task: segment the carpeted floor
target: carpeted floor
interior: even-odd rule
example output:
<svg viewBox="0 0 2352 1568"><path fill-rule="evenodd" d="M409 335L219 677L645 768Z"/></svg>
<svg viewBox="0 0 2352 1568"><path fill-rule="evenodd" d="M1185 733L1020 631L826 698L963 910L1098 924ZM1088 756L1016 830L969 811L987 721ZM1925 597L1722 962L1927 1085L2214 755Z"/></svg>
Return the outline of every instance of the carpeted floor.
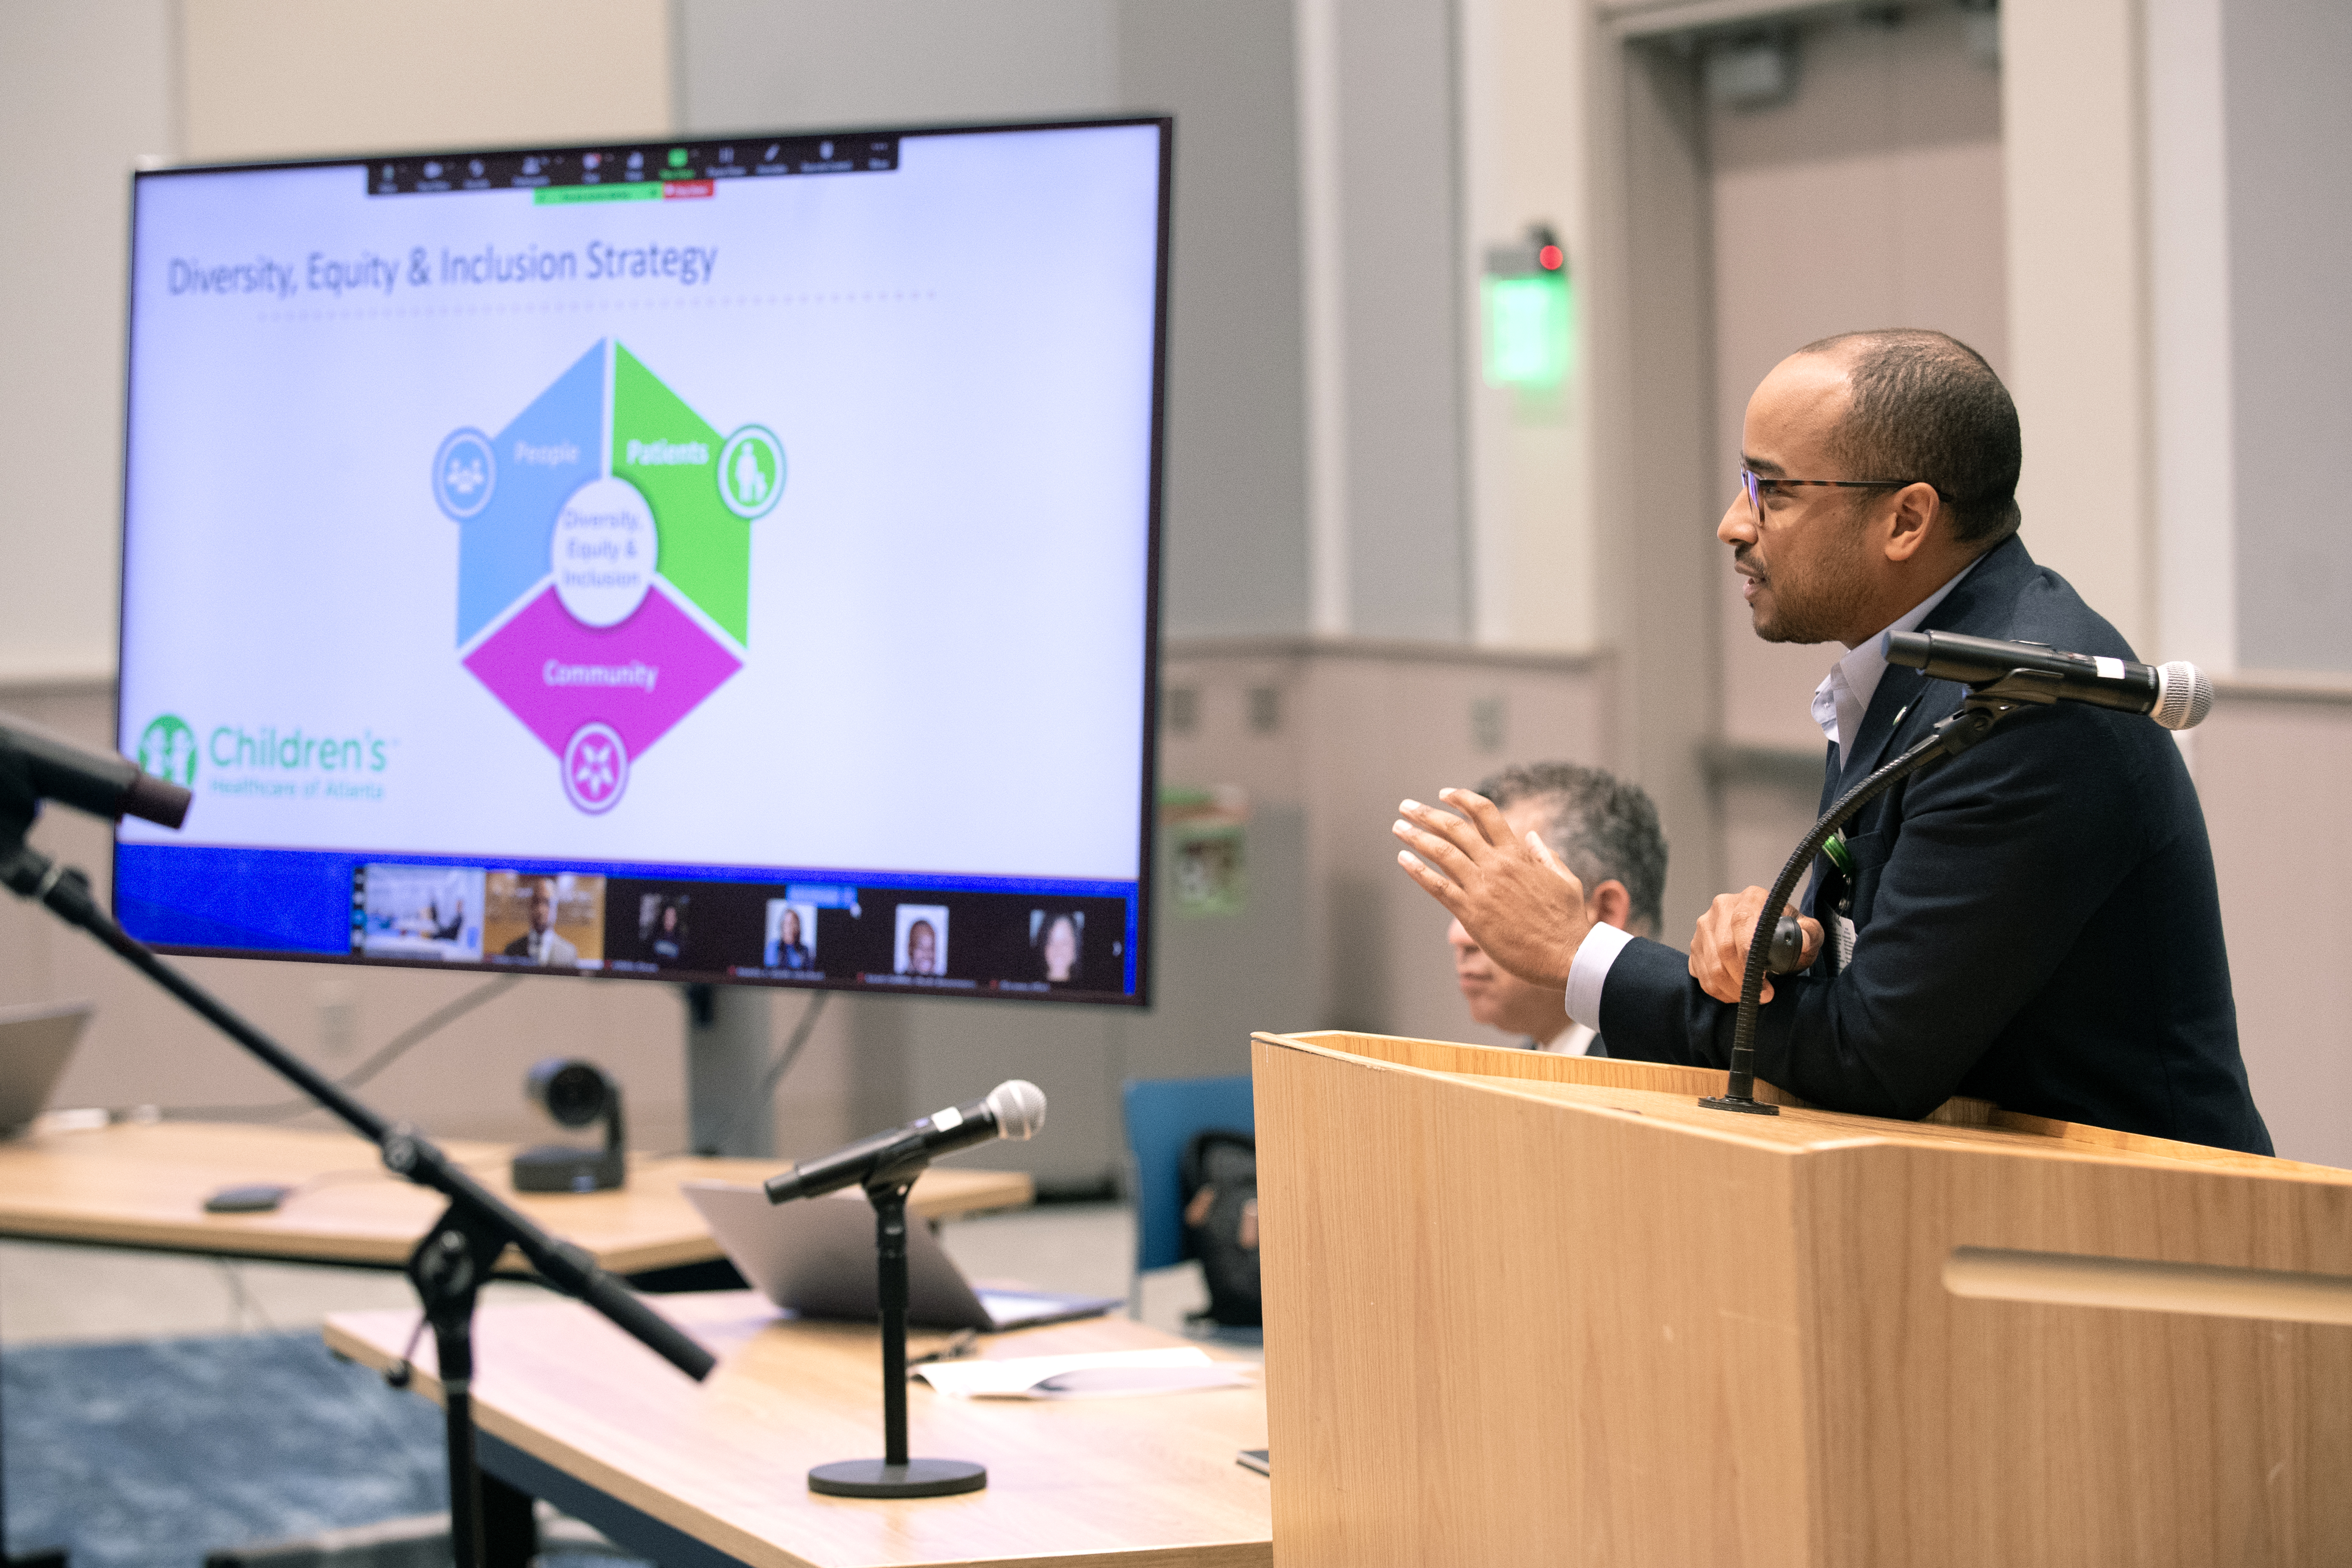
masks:
<svg viewBox="0 0 2352 1568"><path fill-rule="evenodd" d="M12 1348L0 1360L0 1409L5 1409L6 1537L12 1550L66 1544L75 1568L196 1568L208 1551L446 1509L440 1411L423 1399L389 1389L375 1374L333 1359L314 1331Z"/></svg>

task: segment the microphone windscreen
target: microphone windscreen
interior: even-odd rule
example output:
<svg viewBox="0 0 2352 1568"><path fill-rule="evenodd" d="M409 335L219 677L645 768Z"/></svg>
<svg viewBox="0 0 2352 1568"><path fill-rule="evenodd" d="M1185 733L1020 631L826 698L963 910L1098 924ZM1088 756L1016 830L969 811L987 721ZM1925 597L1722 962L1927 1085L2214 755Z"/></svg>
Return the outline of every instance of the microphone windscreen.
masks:
<svg viewBox="0 0 2352 1568"><path fill-rule="evenodd" d="M1003 1082L985 1098L1003 1138L1028 1140L1044 1127L1047 1101L1042 1090L1030 1081L1015 1079Z"/></svg>
<svg viewBox="0 0 2352 1568"><path fill-rule="evenodd" d="M183 826L193 799L191 791L142 771L128 784L123 799L123 813L175 830Z"/></svg>
<svg viewBox="0 0 2352 1568"><path fill-rule="evenodd" d="M2172 661L2158 668L2158 697L2151 716L2163 727L2177 731L2193 728L2209 715L2215 696L2210 679L2199 667L2186 661Z"/></svg>

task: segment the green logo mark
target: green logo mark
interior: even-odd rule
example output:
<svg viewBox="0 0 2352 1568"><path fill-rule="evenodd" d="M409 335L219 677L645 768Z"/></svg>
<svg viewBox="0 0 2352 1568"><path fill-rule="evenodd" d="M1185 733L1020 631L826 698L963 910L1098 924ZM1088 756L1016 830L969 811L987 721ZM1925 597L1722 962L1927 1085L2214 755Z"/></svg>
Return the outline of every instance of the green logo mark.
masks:
<svg viewBox="0 0 2352 1568"><path fill-rule="evenodd" d="M191 728L178 716L167 713L153 719L142 734L137 748L137 762L146 773L192 789L197 761L197 741Z"/></svg>

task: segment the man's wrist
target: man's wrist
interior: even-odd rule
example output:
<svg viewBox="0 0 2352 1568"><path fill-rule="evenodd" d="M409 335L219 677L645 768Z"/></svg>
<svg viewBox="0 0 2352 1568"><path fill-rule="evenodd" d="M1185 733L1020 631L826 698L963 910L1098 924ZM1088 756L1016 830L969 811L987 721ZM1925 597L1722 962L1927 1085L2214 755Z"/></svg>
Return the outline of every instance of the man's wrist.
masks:
<svg viewBox="0 0 2352 1568"><path fill-rule="evenodd" d="M1599 1028L1601 996L1608 974L1621 951L1634 939L1633 933L1617 927L1596 923L1586 932L1570 964L1565 985L1565 1009L1572 1019L1590 1027Z"/></svg>

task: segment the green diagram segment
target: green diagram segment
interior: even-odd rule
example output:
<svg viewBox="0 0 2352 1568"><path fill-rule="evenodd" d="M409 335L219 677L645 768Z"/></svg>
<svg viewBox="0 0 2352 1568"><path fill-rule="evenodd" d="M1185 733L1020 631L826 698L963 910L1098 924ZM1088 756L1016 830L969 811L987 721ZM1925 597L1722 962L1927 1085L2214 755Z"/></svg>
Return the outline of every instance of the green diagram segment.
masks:
<svg viewBox="0 0 2352 1568"><path fill-rule="evenodd" d="M658 574L740 645L748 640L750 521L733 510L719 463L727 440L671 391L627 349L614 344L612 473L632 483L644 494L659 523Z"/></svg>

